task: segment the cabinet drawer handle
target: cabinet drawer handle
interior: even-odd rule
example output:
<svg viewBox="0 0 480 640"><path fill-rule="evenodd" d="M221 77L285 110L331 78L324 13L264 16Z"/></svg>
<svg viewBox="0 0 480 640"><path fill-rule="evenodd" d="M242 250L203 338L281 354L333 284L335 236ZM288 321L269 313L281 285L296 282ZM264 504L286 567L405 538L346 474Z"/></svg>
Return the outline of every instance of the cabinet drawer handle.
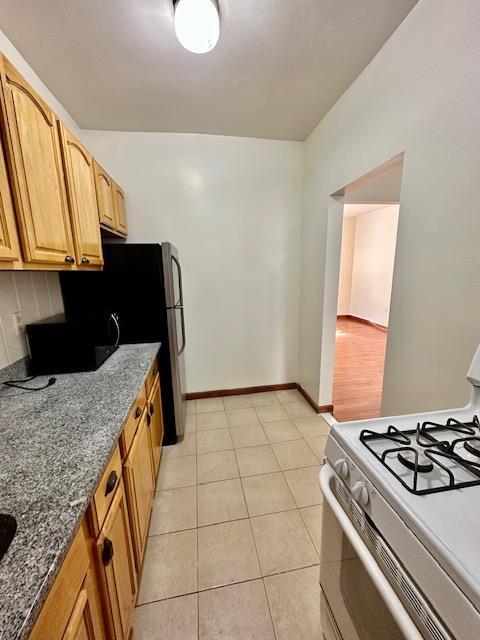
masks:
<svg viewBox="0 0 480 640"><path fill-rule="evenodd" d="M102 555L102 561L104 565L105 566L106 566L110 563L112 559L114 554L114 550L112 541L110 539L106 538L105 539L103 544Z"/></svg>
<svg viewBox="0 0 480 640"><path fill-rule="evenodd" d="M89 264L90 262L89 258L88 258L84 256L85 257L82 257L81 263L84 264Z"/></svg>
<svg viewBox="0 0 480 640"><path fill-rule="evenodd" d="M137 420L140 416L142 412L141 408L138 405L135 411L135 417Z"/></svg>
<svg viewBox="0 0 480 640"><path fill-rule="evenodd" d="M158 370L157 366L156 368L155 366L153 369L152 375L155 376L157 374Z"/></svg>
<svg viewBox="0 0 480 640"><path fill-rule="evenodd" d="M153 403L151 401L150 404L150 415L153 416L155 412L155 407Z"/></svg>
<svg viewBox="0 0 480 640"><path fill-rule="evenodd" d="M117 484L118 476L115 470L112 470L108 478L106 483L105 496L109 495L115 488L116 484Z"/></svg>
<svg viewBox="0 0 480 640"><path fill-rule="evenodd" d="M66 255L64 260L66 263L70 263L70 264L75 262L75 260L72 256L68 255Z"/></svg>
<svg viewBox="0 0 480 640"><path fill-rule="evenodd" d="M151 417L149 413L147 413L147 426L150 427L151 423Z"/></svg>

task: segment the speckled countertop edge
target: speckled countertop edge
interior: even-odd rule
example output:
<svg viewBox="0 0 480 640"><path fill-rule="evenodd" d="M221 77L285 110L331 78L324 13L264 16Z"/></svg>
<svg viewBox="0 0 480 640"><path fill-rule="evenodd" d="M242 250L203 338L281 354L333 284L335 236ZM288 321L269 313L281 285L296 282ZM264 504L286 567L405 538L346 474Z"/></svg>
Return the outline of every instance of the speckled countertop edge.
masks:
<svg viewBox="0 0 480 640"><path fill-rule="evenodd" d="M56 384L40 392L23 392L2 387L0 391L0 512L15 515L18 526L17 533L7 553L0 562L0 640L22 640L28 636L85 513L95 490L120 436L123 424L160 347L159 343L121 346L97 371L56 376ZM49 377L37 378L33 384L39 385Z"/></svg>

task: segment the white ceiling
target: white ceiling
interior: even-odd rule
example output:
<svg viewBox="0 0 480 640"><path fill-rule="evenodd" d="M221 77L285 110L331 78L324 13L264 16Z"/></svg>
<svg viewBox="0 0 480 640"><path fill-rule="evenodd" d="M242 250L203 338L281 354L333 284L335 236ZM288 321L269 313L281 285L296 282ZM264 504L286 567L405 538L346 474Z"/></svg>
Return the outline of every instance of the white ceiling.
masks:
<svg viewBox="0 0 480 640"><path fill-rule="evenodd" d="M219 0L221 15L221 39L215 50L205 56L187 53L177 42L173 26L172 0L1 0L0 5L0 27L51 90L82 127L96 129L209 133L281 139L303 140L377 52L418 0Z"/></svg>

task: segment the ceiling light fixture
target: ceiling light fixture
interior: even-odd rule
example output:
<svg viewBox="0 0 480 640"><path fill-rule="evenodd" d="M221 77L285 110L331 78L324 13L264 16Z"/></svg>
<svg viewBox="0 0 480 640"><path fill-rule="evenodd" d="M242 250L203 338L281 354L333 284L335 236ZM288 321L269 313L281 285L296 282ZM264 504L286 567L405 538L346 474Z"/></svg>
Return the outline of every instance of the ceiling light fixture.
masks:
<svg viewBox="0 0 480 640"><path fill-rule="evenodd" d="M200 54L206 53L212 50L216 45L218 41L220 32L219 9L216 0L174 0L175 22L175 30L177 38L184 48L193 53Z"/></svg>

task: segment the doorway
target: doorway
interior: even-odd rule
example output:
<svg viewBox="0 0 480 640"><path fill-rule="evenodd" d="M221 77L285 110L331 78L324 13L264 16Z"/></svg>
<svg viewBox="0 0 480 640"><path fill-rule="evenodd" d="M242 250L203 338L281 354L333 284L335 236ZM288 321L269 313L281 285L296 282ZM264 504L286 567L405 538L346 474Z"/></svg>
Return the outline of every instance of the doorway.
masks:
<svg viewBox="0 0 480 640"><path fill-rule="evenodd" d="M385 359L388 348L388 333L391 329L390 300L393 278L403 164L403 153L332 194L330 199L327 234L327 260L325 276L322 353L320 376L320 398L323 404L333 404L333 416L340 422L378 417L381 413Z"/></svg>

